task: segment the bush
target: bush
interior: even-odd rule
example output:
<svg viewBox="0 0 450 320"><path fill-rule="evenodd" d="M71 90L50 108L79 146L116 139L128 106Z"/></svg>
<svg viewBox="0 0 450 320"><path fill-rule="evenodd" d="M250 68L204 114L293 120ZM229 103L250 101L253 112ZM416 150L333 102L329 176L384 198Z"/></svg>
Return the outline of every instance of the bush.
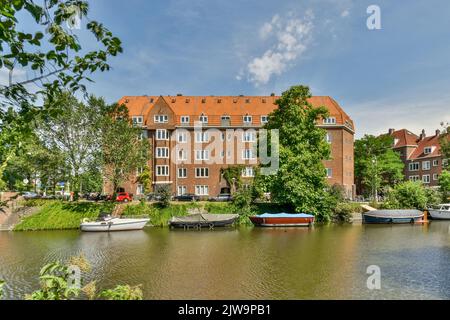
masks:
<svg viewBox="0 0 450 320"><path fill-rule="evenodd" d="M429 201L426 189L420 181L408 181L397 184L388 194L387 200L383 206L384 208L395 209L417 209L422 210L426 209Z"/></svg>
<svg viewBox="0 0 450 320"><path fill-rule="evenodd" d="M170 184L163 184L165 185L160 185L156 187L155 193L156 195L159 199L159 203L161 207L167 207L170 205L170 201L172 197L172 189Z"/></svg>
<svg viewBox="0 0 450 320"><path fill-rule="evenodd" d="M338 203L336 207L334 209L332 218L333 222L351 222L351 221L353 217L353 213L361 213L362 211L361 205L357 203L348 203L342 202L344 203Z"/></svg>

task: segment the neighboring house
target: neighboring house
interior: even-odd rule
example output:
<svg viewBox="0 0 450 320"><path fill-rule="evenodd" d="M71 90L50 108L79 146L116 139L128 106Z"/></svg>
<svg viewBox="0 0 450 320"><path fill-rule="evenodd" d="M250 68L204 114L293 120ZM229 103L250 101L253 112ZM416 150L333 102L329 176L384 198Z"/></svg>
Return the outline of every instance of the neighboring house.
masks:
<svg viewBox="0 0 450 320"><path fill-rule="evenodd" d="M272 96L125 96L118 102L128 107L133 123L143 128L142 137L149 139L152 147L152 158L149 164L152 168L153 180L153 187L160 184L171 184L174 195L191 194L207 197L213 197L223 193L230 193L232 188L221 175L221 168L238 164L243 166L242 178L244 184L254 176L254 167L258 162L255 149L258 131L268 120L268 116L277 106L273 103L280 97ZM326 106L330 113L330 117L320 122L318 126L327 130L327 140L331 145L332 159L324 161L329 183L343 186L348 197L352 198L354 194L354 161L353 157L354 127L352 120L331 97L311 97L310 102L315 106ZM143 194L143 187L135 183L137 179L133 178L122 187L127 191L136 194ZM212 142L218 142L222 148L218 150L208 150ZM136 175L143 169L137 168ZM201 129L197 128L201 124Z"/></svg>
<svg viewBox="0 0 450 320"><path fill-rule="evenodd" d="M417 135L405 129L397 130L390 128L388 134L394 138L394 143L393 150L399 152L401 158L405 165L404 171L405 179L415 181L421 180L426 186L434 187L438 185L438 178L442 171L443 161L446 161L441 154L440 142L439 142L441 135L438 129L433 136L426 136L424 129L420 135Z"/></svg>

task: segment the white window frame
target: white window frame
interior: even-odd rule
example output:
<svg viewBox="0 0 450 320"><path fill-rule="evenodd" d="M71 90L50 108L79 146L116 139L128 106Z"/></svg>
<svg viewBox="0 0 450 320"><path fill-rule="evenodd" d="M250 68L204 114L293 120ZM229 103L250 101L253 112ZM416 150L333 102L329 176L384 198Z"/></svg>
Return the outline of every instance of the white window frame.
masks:
<svg viewBox="0 0 450 320"><path fill-rule="evenodd" d="M190 116L181 116L180 119L181 124L189 124L190 122Z"/></svg>
<svg viewBox="0 0 450 320"><path fill-rule="evenodd" d="M156 132L156 140L169 140L169 134L168 130L164 129L157 129Z"/></svg>
<svg viewBox="0 0 450 320"><path fill-rule="evenodd" d="M143 124L143 116L132 116L132 121L133 125L140 126L144 125Z"/></svg>
<svg viewBox="0 0 450 320"><path fill-rule="evenodd" d="M195 170L195 178L209 178L209 168L207 167L196 167Z"/></svg>
<svg viewBox="0 0 450 320"><path fill-rule="evenodd" d="M251 160L255 159L253 152L255 150L251 149L243 149L242 152L242 159L245 160Z"/></svg>
<svg viewBox="0 0 450 320"><path fill-rule="evenodd" d="M431 147L425 147L424 150L424 154L431 154L433 152L433 148Z"/></svg>
<svg viewBox="0 0 450 320"><path fill-rule="evenodd" d="M183 179L187 178L187 168L178 168L177 172L177 176L178 178Z"/></svg>
<svg viewBox="0 0 450 320"><path fill-rule="evenodd" d="M138 176L142 174L144 170L144 167L137 167L136 170L136 176Z"/></svg>
<svg viewBox="0 0 450 320"><path fill-rule="evenodd" d="M268 123L269 119L270 118L266 115L261 115L260 120L261 123L264 124Z"/></svg>
<svg viewBox="0 0 450 320"><path fill-rule="evenodd" d="M183 185L181 185L177 187L177 195L180 196L187 194L187 186Z"/></svg>
<svg viewBox="0 0 450 320"><path fill-rule="evenodd" d="M422 182L426 184L428 184L432 181L431 180L430 174L425 174L427 175L422 175Z"/></svg>
<svg viewBox="0 0 450 320"><path fill-rule="evenodd" d="M334 117L327 117L329 118L324 118L323 120L323 124L329 124L333 125L336 124L336 118Z"/></svg>
<svg viewBox="0 0 450 320"><path fill-rule="evenodd" d="M167 165L157 165L156 168L156 176L160 177L161 176L169 176L169 166Z"/></svg>
<svg viewBox="0 0 450 320"><path fill-rule="evenodd" d="M141 195L145 194L145 190L144 185L140 184L138 184L136 188L136 193L137 195Z"/></svg>
<svg viewBox="0 0 450 320"><path fill-rule="evenodd" d="M200 115L202 116L199 116L199 121L204 124L207 124L208 122L208 116L204 115Z"/></svg>
<svg viewBox="0 0 450 320"><path fill-rule="evenodd" d="M328 132L327 131L325 139L327 143L331 144L332 142L332 138L330 133Z"/></svg>
<svg viewBox="0 0 450 320"><path fill-rule="evenodd" d="M195 142L198 143L206 143L210 141L209 132L205 131L199 131L195 132Z"/></svg>
<svg viewBox="0 0 450 320"><path fill-rule="evenodd" d="M411 181L418 181L420 180L420 176L418 175L412 175L407 178Z"/></svg>
<svg viewBox="0 0 450 320"><path fill-rule="evenodd" d="M252 130L247 130L249 131L244 131L242 134L242 142L255 142L256 140L256 132Z"/></svg>
<svg viewBox="0 0 450 320"><path fill-rule="evenodd" d="M186 161L187 159L187 151L184 149L178 149L177 152L177 159L180 161ZM181 153L181 157L180 155Z"/></svg>
<svg viewBox="0 0 450 320"><path fill-rule="evenodd" d="M427 171L431 169L431 162L429 161L423 161L422 164L422 169L423 171Z"/></svg>
<svg viewBox="0 0 450 320"><path fill-rule="evenodd" d="M156 156L155 158L161 159L165 159L169 158L169 148L167 147L157 147L156 150Z"/></svg>
<svg viewBox="0 0 450 320"><path fill-rule="evenodd" d="M195 150L196 160L209 160L209 150Z"/></svg>
<svg viewBox="0 0 450 320"><path fill-rule="evenodd" d="M177 142L180 143L187 143L187 132L178 132L177 135Z"/></svg>
<svg viewBox="0 0 450 320"><path fill-rule="evenodd" d="M333 176L333 169L331 168L326 168L326 177L328 178L332 178Z"/></svg>
<svg viewBox="0 0 450 320"><path fill-rule="evenodd" d="M420 165L420 163L418 162L412 162L408 164L408 167L409 171L413 172L415 171L419 171Z"/></svg>
<svg viewBox="0 0 450 320"><path fill-rule="evenodd" d="M433 176L433 181L435 181L439 180L439 175L436 173L434 173Z"/></svg>
<svg viewBox="0 0 450 320"><path fill-rule="evenodd" d="M434 167L439 166L439 161L440 160L436 159L434 161L433 159L432 166Z"/></svg>
<svg viewBox="0 0 450 320"><path fill-rule="evenodd" d="M242 177L254 177L255 175L254 168L252 167L246 167L242 169Z"/></svg>
<svg viewBox="0 0 450 320"><path fill-rule="evenodd" d="M250 115L244 115L243 118L243 123L246 124L252 124L253 117Z"/></svg>
<svg viewBox="0 0 450 320"><path fill-rule="evenodd" d="M154 115L154 122L157 123L168 123L168 115Z"/></svg>
<svg viewBox="0 0 450 320"><path fill-rule="evenodd" d="M202 196L208 196L209 194L209 186L207 185L195 185L195 195Z"/></svg>

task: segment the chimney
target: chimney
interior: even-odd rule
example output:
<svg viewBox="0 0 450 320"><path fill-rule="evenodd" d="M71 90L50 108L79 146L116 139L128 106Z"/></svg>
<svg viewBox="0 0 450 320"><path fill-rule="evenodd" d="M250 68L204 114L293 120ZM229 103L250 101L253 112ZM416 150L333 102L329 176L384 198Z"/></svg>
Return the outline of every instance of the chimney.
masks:
<svg viewBox="0 0 450 320"><path fill-rule="evenodd" d="M271 93L270 96L275 96L275 93Z"/></svg>
<svg viewBox="0 0 450 320"><path fill-rule="evenodd" d="M393 128L389 128L388 133L390 135L392 135L395 131L395 129Z"/></svg>
<svg viewBox="0 0 450 320"><path fill-rule="evenodd" d="M180 93L175 94L178 96L184 96Z"/></svg>
<svg viewBox="0 0 450 320"><path fill-rule="evenodd" d="M422 140L426 137L425 130L426 129L422 129L422 131L420 135L420 140Z"/></svg>
<svg viewBox="0 0 450 320"><path fill-rule="evenodd" d="M437 137L438 136L440 135L440 131L438 128L435 132Z"/></svg>

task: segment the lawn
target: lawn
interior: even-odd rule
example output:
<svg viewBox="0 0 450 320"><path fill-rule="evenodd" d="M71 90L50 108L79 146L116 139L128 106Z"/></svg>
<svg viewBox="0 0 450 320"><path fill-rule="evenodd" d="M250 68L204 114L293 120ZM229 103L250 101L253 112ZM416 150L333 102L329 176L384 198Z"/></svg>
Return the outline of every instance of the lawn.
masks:
<svg viewBox="0 0 450 320"><path fill-rule="evenodd" d="M100 212L111 212L113 204L105 204L82 202L73 203L58 201L46 201L46 203L40 204L38 212L30 216L23 219L14 229L16 231L52 230L74 229L79 228L81 221L85 218L94 219L98 216Z"/></svg>

